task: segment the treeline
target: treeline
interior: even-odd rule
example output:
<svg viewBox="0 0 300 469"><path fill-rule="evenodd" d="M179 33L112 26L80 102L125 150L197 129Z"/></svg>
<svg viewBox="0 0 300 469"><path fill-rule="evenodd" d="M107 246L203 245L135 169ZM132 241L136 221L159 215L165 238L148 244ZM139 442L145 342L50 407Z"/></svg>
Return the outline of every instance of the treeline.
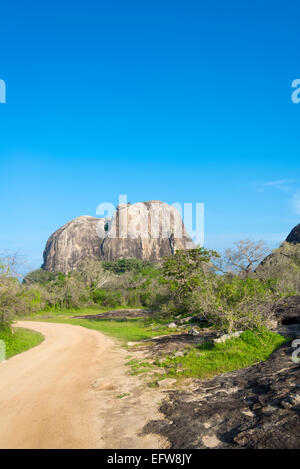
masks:
<svg viewBox="0 0 300 469"><path fill-rule="evenodd" d="M9 328L14 318L19 315L29 315L35 312L87 307L115 308L120 307L147 307L154 311L158 319L170 319L179 315L200 315L220 329L230 331L235 329L256 327L266 322L272 313L274 306L281 297L300 293L300 245L284 244L270 255L264 242L255 243L248 240L238 242L221 256L215 252L201 248L177 252L174 256L164 259L159 265L137 259L121 259L111 262L104 262L87 259L79 265L78 269L67 274L49 272L39 269L29 273L21 283L14 274L11 260L7 258L0 261L0 329Z"/></svg>

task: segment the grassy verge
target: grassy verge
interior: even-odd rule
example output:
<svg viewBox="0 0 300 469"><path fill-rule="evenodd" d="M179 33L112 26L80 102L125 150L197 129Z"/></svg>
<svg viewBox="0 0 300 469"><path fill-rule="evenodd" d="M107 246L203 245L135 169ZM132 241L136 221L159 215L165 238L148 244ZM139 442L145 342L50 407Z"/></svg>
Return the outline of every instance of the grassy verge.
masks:
<svg viewBox="0 0 300 469"><path fill-rule="evenodd" d="M75 315L78 316L92 314L98 314L102 312L108 311L108 309L104 310L91 308L82 308L84 309L76 310L59 311L49 312L46 311L22 318L25 319L77 325L96 330L119 340L123 343L130 341L137 341L150 339L153 337L166 334L170 334L176 332L176 329L170 329L165 325L154 322L150 322L149 319L141 318L125 318L103 319L96 318L94 319L75 319L71 317Z"/></svg>
<svg viewBox="0 0 300 469"><path fill-rule="evenodd" d="M162 379L167 376L178 378L182 377L209 378L219 374L232 371L249 366L267 359L273 351L286 341L283 337L266 329L258 331L245 331L240 337L231 339L222 344L207 343L191 348L186 349L183 356L174 357L171 353L163 360L158 360L153 364L152 360L141 361L134 358L127 363L131 370L132 374L141 374L158 371L158 367L163 368L166 373L158 374L157 379ZM80 319L72 319L73 315L97 314L104 310L84 308L85 309L51 312L43 312L30 317L30 319L51 322L77 325L98 331L118 339L121 343L134 342L150 339L156 336L184 332L182 329L171 329L161 323L151 322L151 318Z"/></svg>
<svg viewBox="0 0 300 469"><path fill-rule="evenodd" d="M184 356L178 357L173 357L170 355L162 362L157 361L155 365L165 368L167 376L172 377L184 377L209 378L215 375L232 371L256 364L267 359L274 350L284 343L287 340L281 336L266 329L261 329L263 330L254 332L249 330L242 333L240 337L231 339L222 344L206 343L187 351Z"/></svg>
<svg viewBox="0 0 300 469"><path fill-rule="evenodd" d="M99 306L90 307L75 309L75 308L63 310L59 310L53 309L45 311L41 311L36 313L32 313L27 316L25 316L21 319L38 320L44 319L67 318L71 318L74 316L95 315L110 311L119 310L140 309L144 309L142 308L125 307L125 306L114 308L103 307Z"/></svg>
<svg viewBox="0 0 300 469"><path fill-rule="evenodd" d="M93 320L85 319L71 319L63 321L69 324L77 325L96 330L108 335L115 337L124 343L130 341L137 341L150 339L153 337L171 333L171 331L168 327L162 326L152 327L154 326L145 326L144 319L135 318L130 319Z"/></svg>
<svg viewBox="0 0 300 469"><path fill-rule="evenodd" d="M3 340L5 342L6 350L6 359L8 359L15 355L23 352L31 348L40 344L44 340L43 335L39 333L28 329L21 328L17 328L10 332L0 332L0 340Z"/></svg>

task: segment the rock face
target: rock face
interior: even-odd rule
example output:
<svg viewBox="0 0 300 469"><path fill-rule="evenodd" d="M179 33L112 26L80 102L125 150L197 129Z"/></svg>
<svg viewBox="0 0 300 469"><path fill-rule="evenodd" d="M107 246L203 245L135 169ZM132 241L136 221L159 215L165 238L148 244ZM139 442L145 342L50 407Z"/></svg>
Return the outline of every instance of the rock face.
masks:
<svg viewBox="0 0 300 469"><path fill-rule="evenodd" d="M276 307L274 313L274 319L277 319L278 325L282 324L285 325L300 324L300 296L291 296L287 297L281 298Z"/></svg>
<svg viewBox="0 0 300 469"><path fill-rule="evenodd" d="M170 391L160 410L165 416L165 420L156 420L148 423L144 428L144 433L156 433L166 438L170 441L172 449L205 449L210 448L227 449L243 448L260 449L299 449L300 445L300 364L295 363L291 360L293 349L290 344L286 344L272 354L270 358L265 362L233 372L221 375L206 381L196 381L194 390L188 391Z"/></svg>
<svg viewBox="0 0 300 469"><path fill-rule="evenodd" d="M99 224L104 227L105 220L96 218L89 216L81 216L69 222L52 234L48 240L43 254L44 262L42 268L48 271L55 272L62 272L67 273L76 267L80 262L86 258L99 258L99 251L100 240L97 231Z"/></svg>
<svg viewBox="0 0 300 469"><path fill-rule="evenodd" d="M46 245L44 253L44 260L43 269L51 271L60 271L66 273L77 267L80 262L86 258L92 258L102 260L112 260L120 258L129 258L133 257L145 260L156 261L165 256L172 255L177 249L187 249L193 247L193 243L184 226L180 214L174 207L159 201L151 201L133 204L122 204L118 206L116 211L111 219L103 219L86 216L79 217L71 221L51 235Z"/></svg>
<svg viewBox="0 0 300 469"><path fill-rule="evenodd" d="M295 227L294 227L286 239L287 242L294 244L300 243L300 224L299 224Z"/></svg>
<svg viewBox="0 0 300 469"><path fill-rule="evenodd" d="M113 260L119 258L133 257L153 261L172 254L179 249L185 249L193 246L191 239L185 229L179 212L173 207L165 203L158 201L150 201L131 205L119 205L110 223L108 232L101 246L101 257L106 260Z"/></svg>

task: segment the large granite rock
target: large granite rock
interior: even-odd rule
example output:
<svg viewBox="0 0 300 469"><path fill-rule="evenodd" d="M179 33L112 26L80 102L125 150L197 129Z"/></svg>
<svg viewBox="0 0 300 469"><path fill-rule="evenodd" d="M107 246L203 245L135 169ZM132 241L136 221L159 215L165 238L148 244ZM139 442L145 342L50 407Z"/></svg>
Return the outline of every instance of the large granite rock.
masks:
<svg viewBox="0 0 300 469"><path fill-rule="evenodd" d="M101 255L104 260L113 260L119 258L133 257L153 261L160 259L164 256L172 255L177 249L184 249L194 246L183 225L182 219L178 211L173 207L165 203L158 201L149 201L132 205L128 204L119 205L110 223L109 230L101 246Z"/></svg>
<svg viewBox="0 0 300 469"><path fill-rule="evenodd" d="M91 258L103 260L114 260L120 258L137 258L145 260L157 261L165 256L172 255L177 249L187 249L193 247L193 242L184 227L180 213L173 207L160 201L150 201L133 204L122 204L118 206L116 211L111 219L103 219L86 216L79 217L71 221L51 235L47 242L44 254L44 260L43 269L51 271L60 271L66 273L76 268L81 261L87 258Z"/></svg>
<svg viewBox="0 0 300 469"><path fill-rule="evenodd" d="M97 227L104 227L105 220L88 216L81 216L72 220L52 234L48 240L43 254L44 262L42 266L45 270L53 272L62 272L67 273L75 268L86 258L100 259L100 243L101 241L97 232Z"/></svg>
<svg viewBox="0 0 300 469"><path fill-rule="evenodd" d="M287 242L294 244L300 243L300 224L299 224L295 227L294 227L286 239Z"/></svg>

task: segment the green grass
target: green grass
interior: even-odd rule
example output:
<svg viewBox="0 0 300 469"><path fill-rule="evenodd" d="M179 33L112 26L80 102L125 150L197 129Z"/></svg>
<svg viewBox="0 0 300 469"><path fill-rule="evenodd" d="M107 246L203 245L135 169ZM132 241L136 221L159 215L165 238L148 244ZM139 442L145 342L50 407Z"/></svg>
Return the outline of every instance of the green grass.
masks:
<svg viewBox="0 0 300 469"><path fill-rule="evenodd" d="M206 343L194 348L188 348L183 357L174 357L169 354L163 362L156 361L155 365L166 369L166 376L179 378L184 377L209 378L216 375L232 371L249 366L267 359L273 351L286 341L283 337L266 329L254 332L250 331L243 332L240 337L231 339L222 344ZM86 309L51 312L44 312L25 318L36 320L76 325L99 331L115 338L125 345L128 341L136 342L153 338L160 335L176 333L176 329L170 329L166 325L152 322L147 318L81 319L72 319L73 315L96 314L105 310L98 308L84 308ZM134 359L128 362L132 374L146 373L153 370L153 364Z"/></svg>
<svg viewBox="0 0 300 469"><path fill-rule="evenodd" d="M144 308L134 308L122 306L123 307L112 308L97 306L94 307L89 307L76 309L74 308L64 310L60 310L54 309L42 311L28 315L23 317L23 319L29 319L34 320L54 318L70 318L74 316L80 316L104 313L105 312L117 310L140 309Z"/></svg>
<svg viewBox="0 0 300 469"><path fill-rule="evenodd" d="M118 399L121 399L125 397L127 397L131 394L129 393L123 393L115 397Z"/></svg>
<svg viewBox="0 0 300 469"><path fill-rule="evenodd" d="M23 352L31 348L40 344L45 338L40 333L33 331L29 329L21 328L17 328L10 332L0 332L0 340L3 340L5 342L6 350L6 359L8 359L15 355Z"/></svg>
<svg viewBox="0 0 300 469"><path fill-rule="evenodd" d="M117 339L124 343L131 341L137 341L150 339L153 337L166 334L170 334L176 332L176 329L170 329L165 325L154 322L150 323L149 319L141 318L125 318L103 319L96 318L94 319L74 319L73 316L78 316L92 314L98 314L109 310L107 308L104 310L100 308L83 308L79 310L53 311L50 312L44 311L22 318L25 319L68 324L77 325L98 331Z"/></svg>
<svg viewBox="0 0 300 469"><path fill-rule="evenodd" d="M143 319L136 318L124 319L71 319L58 318L50 320L52 322L58 322L76 325L99 331L107 335L114 337L124 343L130 341L137 341L149 339L156 336L171 333L170 329L162 326L153 331L151 326L145 326Z"/></svg>
<svg viewBox="0 0 300 469"><path fill-rule="evenodd" d="M153 365L149 362L136 359L133 359L126 363L126 365L130 367L131 371L131 375L133 375L142 374L150 371L153 369Z"/></svg>
<svg viewBox="0 0 300 469"><path fill-rule="evenodd" d="M261 331L253 332L249 330L242 333L240 337L231 339L222 344L206 343L187 351L184 356L173 358L169 356L161 363L157 362L156 365L165 368L168 376L173 377L186 377L209 378L215 375L232 371L246 367L265 360L269 357L272 352L286 341L283 337L266 329L262 329Z"/></svg>

